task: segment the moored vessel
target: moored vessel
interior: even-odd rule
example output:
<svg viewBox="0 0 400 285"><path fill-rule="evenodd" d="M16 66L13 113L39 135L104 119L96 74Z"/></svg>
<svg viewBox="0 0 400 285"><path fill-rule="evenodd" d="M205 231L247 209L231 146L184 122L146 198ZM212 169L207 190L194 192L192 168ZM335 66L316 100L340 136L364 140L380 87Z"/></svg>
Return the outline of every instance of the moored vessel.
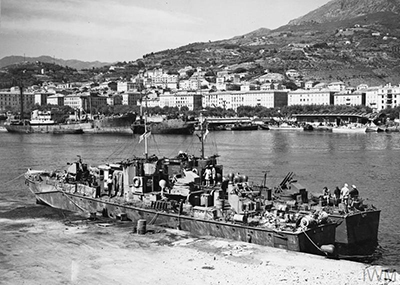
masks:
<svg viewBox="0 0 400 285"><path fill-rule="evenodd" d="M153 134L174 134L189 135L193 134L195 129L196 121L186 121L179 118L166 118L159 121L147 122L142 118L133 123L131 126L131 131L135 134L143 134L145 131L145 123L147 129Z"/></svg>
<svg viewBox="0 0 400 285"><path fill-rule="evenodd" d="M270 190L265 185L251 186L246 176L232 173L223 178L223 166L218 164L216 155L205 157L203 144L206 134L201 127L202 154L198 157L182 153L172 158L160 158L148 155L146 149L144 157L135 157L122 161L93 167L85 164L80 158L64 172L60 171L49 172L28 170L25 175L26 182L37 200L50 206L67 210L83 212L91 215L100 214L115 218L123 217L134 222L143 219L150 224L155 224L182 229L198 235L209 235L254 243L296 251L323 255L333 252L332 247L335 240L336 223L330 221L322 211L296 210L283 203L273 201ZM149 133L145 124L145 134ZM144 135L145 145L148 136Z"/></svg>
<svg viewBox="0 0 400 285"><path fill-rule="evenodd" d="M365 257L373 255L378 245L378 236L381 210L375 208L373 205L365 203L363 198L359 194L340 197L340 190L336 190L337 193L332 193L326 189L327 192L317 196L312 195L307 204L302 205L318 211L323 211L328 214L330 219L337 223L335 238L335 244L337 252L339 256L351 258L352 256ZM275 194L277 199L284 199L300 206L297 202L299 198L307 194L305 187L293 179L294 175L291 171L275 189Z"/></svg>
<svg viewBox="0 0 400 285"><path fill-rule="evenodd" d="M231 130L236 131L241 131L254 130L258 130L258 125L251 123L235 123L231 128Z"/></svg>

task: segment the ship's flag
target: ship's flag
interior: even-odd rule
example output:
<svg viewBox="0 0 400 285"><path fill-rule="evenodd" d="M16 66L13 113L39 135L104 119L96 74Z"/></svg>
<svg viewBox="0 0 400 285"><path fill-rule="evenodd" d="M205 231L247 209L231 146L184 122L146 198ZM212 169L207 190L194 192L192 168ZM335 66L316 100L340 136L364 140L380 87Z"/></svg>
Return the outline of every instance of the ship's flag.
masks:
<svg viewBox="0 0 400 285"><path fill-rule="evenodd" d="M139 143L141 143L143 139L148 138L151 134L151 132L149 131L141 135L139 139Z"/></svg>

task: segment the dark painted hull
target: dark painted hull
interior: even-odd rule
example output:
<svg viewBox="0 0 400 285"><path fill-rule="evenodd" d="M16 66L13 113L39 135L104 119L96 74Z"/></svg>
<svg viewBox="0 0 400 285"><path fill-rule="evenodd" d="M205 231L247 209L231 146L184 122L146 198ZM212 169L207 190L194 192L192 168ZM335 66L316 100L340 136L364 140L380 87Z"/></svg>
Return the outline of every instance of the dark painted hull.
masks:
<svg viewBox="0 0 400 285"><path fill-rule="evenodd" d="M90 197L90 194L86 196L66 192L73 190L75 186L71 185L67 191L60 191L54 186L36 182L26 179L30 189L35 195L37 200L52 207L73 211L91 213L100 213L115 218L124 213L128 219L136 222L140 219L145 219L149 224L153 224L175 228L179 228L197 235L207 235L240 241L249 242L261 245L275 247L295 251L321 255L325 255L317 247L329 244L334 244L336 224L326 224L310 229L298 232L280 231L275 231L271 229L259 227L254 227L243 224L228 223L216 220L202 219L186 215L181 215L160 210L155 209L155 207L141 208L132 205L115 203L98 198Z"/></svg>
<svg viewBox="0 0 400 285"><path fill-rule="evenodd" d="M367 211L354 213L346 215L339 215L331 214L330 218L339 224L336 230L336 243L341 244L348 247L359 245L368 244L378 244L378 235L380 215L380 210L373 210Z"/></svg>
<svg viewBox="0 0 400 285"><path fill-rule="evenodd" d="M5 124L4 126L8 132L13 133L33 133L36 131L29 125L7 125Z"/></svg>
<svg viewBox="0 0 400 285"><path fill-rule="evenodd" d="M95 119L92 123L92 128L85 130L84 129L85 133L100 134L127 134L132 135L131 125L136 121L136 114L132 113L128 113L121 116L106 117L98 119Z"/></svg>
<svg viewBox="0 0 400 285"><path fill-rule="evenodd" d="M258 130L258 126L256 125L250 125L246 126L235 126L231 127L231 130L236 131L243 131L254 130Z"/></svg>
<svg viewBox="0 0 400 285"><path fill-rule="evenodd" d="M152 123L148 124L147 129L149 131L153 134L174 134L189 135L193 134L194 130L194 124L192 123L187 123L183 122L179 124L170 124L167 122L161 122L159 123ZM140 124L136 123L131 126L132 133L137 134L143 134L145 130L144 124Z"/></svg>
<svg viewBox="0 0 400 285"><path fill-rule="evenodd" d="M259 125L259 128L263 130L269 130L269 128L270 130L269 125Z"/></svg>
<svg viewBox="0 0 400 285"><path fill-rule="evenodd" d="M82 134L84 133L83 129L70 129L60 128L57 128L53 129L53 134Z"/></svg>

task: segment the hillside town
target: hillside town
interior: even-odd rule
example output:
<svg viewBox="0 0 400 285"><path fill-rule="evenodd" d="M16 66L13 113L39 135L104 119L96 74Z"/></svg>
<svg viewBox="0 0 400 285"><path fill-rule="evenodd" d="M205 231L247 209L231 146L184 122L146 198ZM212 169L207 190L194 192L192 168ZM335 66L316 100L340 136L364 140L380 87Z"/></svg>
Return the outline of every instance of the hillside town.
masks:
<svg viewBox="0 0 400 285"><path fill-rule="evenodd" d="M234 71L226 69L216 72L215 76L211 76L204 69L188 66L179 70L178 74L172 74L160 68L151 70L142 70L129 80L107 80L101 83L91 82L75 82L58 84L51 82L44 82L42 86L34 85L25 87L22 93L25 106L43 105L68 106L74 109L86 110L98 110L104 106L113 106L120 105L137 106L145 103L143 99L145 93L147 97L146 103L148 107L174 107L179 108L186 107L190 110L198 110L204 108L219 108L236 110L241 106L262 106L268 108L281 108L285 106L306 105L336 105L357 106L361 105L370 108L375 112L400 105L400 85L387 84L382 86L370 86L363 84L356 86L347 86L343 81L331 82L324 82L302 81L301 71L290 69L283 74L266 71L259 77L246 80L246 71L238 69ZM20 106L21 93L18 86L7 89L0 90L0 111L4 112ZM286 81L297 85L297 89L292 90L283 85ZM119 68L111 65L110 70Z"/></svg>

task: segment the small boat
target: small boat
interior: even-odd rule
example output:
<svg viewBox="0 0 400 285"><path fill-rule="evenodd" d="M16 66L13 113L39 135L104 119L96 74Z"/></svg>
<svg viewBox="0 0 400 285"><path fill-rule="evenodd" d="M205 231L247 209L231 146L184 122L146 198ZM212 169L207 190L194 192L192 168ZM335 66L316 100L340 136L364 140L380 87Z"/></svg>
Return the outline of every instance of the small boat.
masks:
<svg viewBox="0 0 400 285"><path fill-rule="evenodd" d="M332 132L332 127L324 125L318 124L319 125L306 124L303 129L305 130L303 131L317 131L328 132Z"/></svg>
<svg viewBox="0 0 400 285"><path fill-rule="evenodd" d="M295 125L293 125L286 123L280 123L282 124L275 125L271 125L269 126L270 130L285 131L303 131L303 128L299 126Z"/></svg>
<svg viewBox="0 0 400 285"><path fill-rule="evenodd" d="M241 131L254 130L258 130L258 125L250 123L235 123L231 128L231 130L236 131Z"/></svg>
<svg viewBox="0 0 400 285"><path fill-rule="evenodd" d="M366 132L385 132L386 130L386 126L377 125L373 124L366 126Z"/></svg>
<svg viewBox="0 0 400 285"><path fill-rule="evenodd" d="M259 127L259 129L264 130L270 130L269 124L260 124Z"/></svg>
<svg viewBox="0 0 400 285"><path fill-rule="evenodd" d="M362 125L356 124L352 125L342 126L334 127L332 128L332 132L337 133L366 133L367 127Z"/></svg>

